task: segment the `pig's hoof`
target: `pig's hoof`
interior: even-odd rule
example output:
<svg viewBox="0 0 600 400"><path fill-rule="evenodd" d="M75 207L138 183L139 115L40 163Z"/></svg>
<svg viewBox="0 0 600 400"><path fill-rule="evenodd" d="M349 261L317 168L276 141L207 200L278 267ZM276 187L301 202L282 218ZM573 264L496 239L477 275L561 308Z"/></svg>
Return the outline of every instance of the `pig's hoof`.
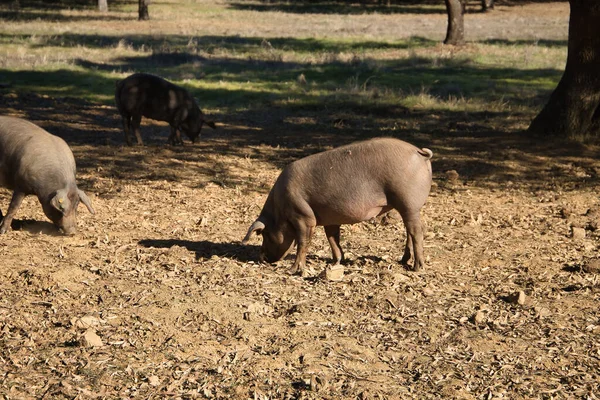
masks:
<svg viewBox="0 0 600 400"><path fill-rule="evenodd" d="M291 275L299 275L300 273L300 269L296 266L294 266L288 270L288 273Z"/></svg>
<svg viewBox="0 0 600 400"><path fill-rule="evenodd" d="M409 270L414 271L412 272L417 272L422 269L422 265L418 263L413 264L415 265L409 266L408 265Z"/></svg>

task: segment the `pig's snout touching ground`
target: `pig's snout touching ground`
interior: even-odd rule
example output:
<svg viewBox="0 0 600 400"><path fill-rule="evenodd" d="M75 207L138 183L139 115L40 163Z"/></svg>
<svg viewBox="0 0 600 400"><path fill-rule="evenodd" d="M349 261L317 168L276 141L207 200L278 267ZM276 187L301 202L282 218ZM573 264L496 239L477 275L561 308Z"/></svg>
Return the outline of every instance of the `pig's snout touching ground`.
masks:
<svg viewBox="0 0 600 400"><path fill-rule="evenodd" d="M60 228L59 226L59 231L63 234L68 236L72 236L76 234L77 232L77 228L73 227L74 228Z"/></svg>
<svg viewBox="0 0 600 400"><path fill-rule="evenodd" d="M264 252L261 247L259 254L259 262L262 263L270 262L271 261L267 261L266 256Z"/></svg>
<svg viewBox="0 0 600 400"><path fill-rule="evenodd" d="M75 235L77 232L77 225L76 218L77 217L73 216L68 218L64 218L57 224L56 225L61 233L65 234L66 235Z"/></svg>

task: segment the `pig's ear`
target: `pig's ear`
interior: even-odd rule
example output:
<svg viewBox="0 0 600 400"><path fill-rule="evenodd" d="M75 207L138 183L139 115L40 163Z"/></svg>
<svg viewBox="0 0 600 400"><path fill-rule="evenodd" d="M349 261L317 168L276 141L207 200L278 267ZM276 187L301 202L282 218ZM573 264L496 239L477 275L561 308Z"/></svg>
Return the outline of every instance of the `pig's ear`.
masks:
<svg viewBox="0 0 600 400"><path fill-rule="evenodd" d="M255 232L259 235L263 230L265 228L265 224L259 219L257 219L251 226L248 231L246 235L242 241L242 244L247 244L250 239L253 232Z"/></svg>
<svg viewBox="0 0 600 400"><path fill-rule="evenodd" d="M57 210L64 214L64 212L68 209L69 209L70 202L67 196L67 195L66 191L62 190L58 190L55 194L50 201L50 204Z"/></svg>
<svg viewBox="0 0 600 400"><path fill-rule="evenodd" d="M95 214L95 212L88 197L83 191L78 189L78 194L81 201L86 207L91 214Z"/></svg>

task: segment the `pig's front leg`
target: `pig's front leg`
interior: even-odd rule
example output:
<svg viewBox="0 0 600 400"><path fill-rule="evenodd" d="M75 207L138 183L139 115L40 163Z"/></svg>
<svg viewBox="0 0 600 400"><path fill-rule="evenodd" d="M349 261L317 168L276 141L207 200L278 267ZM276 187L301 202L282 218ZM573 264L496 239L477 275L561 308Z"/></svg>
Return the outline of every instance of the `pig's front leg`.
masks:
<svg viewBox="0 0 600 400"><path fill-rule="evenodd" d="M180 129L177 129L176 132L176 138L177 144L178 144L182 146L184 145L184 143L181 137L181 133Z"/></svg>
<svg viewBox="0 0 600 400"><path fill-rule="evenodd" d="M344 255L340 245L340 225L330 225L324 227L326 235L332 251L333 262L335 266L336 265L340 264L343 259L344 259Z"/></svg>
<svg viewBox="0 0 600 400"><path fill-rule="evenodd" d="M303 277L307 277L312 275L315 271L306 268L306 258L308 247L310 243L312 235L316 226L316 220L310 220L303 219L294 224L296 230L297 252L295 261L290 271L293 274L299 274Z"/></svg>
<svg viewBox="0 0 600 400"><path fill-rule="evenodd" d="M14 216L19 208L25 195L25 194L21 192L15 191L13 194L7 213L7 214L3 219L0 225L0 234L3 234L10 230L12 220L13 220Z"/></svg>
<svg viewBox="0 0 600 400"><path fill-rule="evenodd" d="M177 129L173 126L170 126L170 130L171 132L169 136L167 141L170 145L174 145L176 144L175 141Z"/></svg>

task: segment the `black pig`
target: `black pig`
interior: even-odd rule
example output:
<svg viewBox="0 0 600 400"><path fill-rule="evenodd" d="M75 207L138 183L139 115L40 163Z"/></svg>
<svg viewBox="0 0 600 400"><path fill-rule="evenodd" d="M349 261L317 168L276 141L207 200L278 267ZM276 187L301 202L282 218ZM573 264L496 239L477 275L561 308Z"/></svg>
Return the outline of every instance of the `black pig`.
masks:
<svg viewBox="0 0 600 400"><path fill-rule="evenodd" d="M204 119L204 115L188 91L157 76L143 73L136 73L116 83L115 99L117 108L121 116L127 144L131 146L131 130L135 133L138 145L143 145L140 130L142 116L156 120L169 122L172 131L167 141L172 144L183 144L180 132L184 132L194 143L200 133L203 123L215 129L215 123Z"/></svg>

